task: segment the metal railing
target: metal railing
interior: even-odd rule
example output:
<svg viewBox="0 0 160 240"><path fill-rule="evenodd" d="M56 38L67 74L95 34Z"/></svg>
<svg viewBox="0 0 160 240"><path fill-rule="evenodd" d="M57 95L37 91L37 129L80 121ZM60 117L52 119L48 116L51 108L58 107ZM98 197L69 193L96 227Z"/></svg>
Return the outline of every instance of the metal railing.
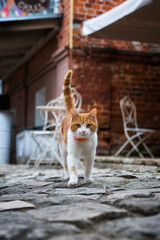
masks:
<svg viewBox="0 0 160 240"><path fill-rule="evenodd" d="M7 1L5 0L0 0L0 21L10 21L24 19L32 19L45 18L52 17L63 12L63 0L49 0L49 3L47 7L42 12L34 13L25 13L20 10L16 5L15 3L11 6L7 6Z"/></svg>

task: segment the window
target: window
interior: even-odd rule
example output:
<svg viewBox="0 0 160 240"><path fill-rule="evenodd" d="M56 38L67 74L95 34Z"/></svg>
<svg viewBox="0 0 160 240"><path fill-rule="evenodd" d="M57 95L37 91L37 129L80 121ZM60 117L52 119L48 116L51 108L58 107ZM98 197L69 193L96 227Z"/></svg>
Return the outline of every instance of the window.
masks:
<svg viewBox="0 0 160 240"><path fill-rule="evenodd" d="M41 118L40 115L39 111L37 110L36 109L37 106L44 105L46 104L46 90L44 86L43 88L42 88L36 92L35 97L35 126L43 126L44 122Z"/></svg>

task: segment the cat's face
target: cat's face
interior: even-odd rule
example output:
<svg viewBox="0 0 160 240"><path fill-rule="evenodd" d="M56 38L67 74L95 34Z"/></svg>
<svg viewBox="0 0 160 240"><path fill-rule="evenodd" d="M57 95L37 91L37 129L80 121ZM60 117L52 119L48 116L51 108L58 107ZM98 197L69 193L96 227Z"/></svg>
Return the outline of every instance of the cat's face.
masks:
<svg viewBox="0 0 160 240"><path fill-rule="evenodd" d="M82 114L77 112L76 110L72 109L71 112L72 119L71 120L71 124L70 128L72 132L73 132L75 137L82 138L88 138L92 136L94 134L98 127L97 119L96 117L97 113L97 109L95 108L88 113L82 113Z"/></svg>

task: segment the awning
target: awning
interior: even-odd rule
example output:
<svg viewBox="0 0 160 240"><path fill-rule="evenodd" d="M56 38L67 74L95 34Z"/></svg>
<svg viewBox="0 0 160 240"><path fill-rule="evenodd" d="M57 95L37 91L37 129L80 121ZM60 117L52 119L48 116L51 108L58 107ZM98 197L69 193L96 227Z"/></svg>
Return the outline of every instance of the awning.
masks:
<svg viewBox="0 0 160 240"><path fill-rule="evenodd" d="M85 36L89 35L89 36L93 37L109 39L131 41L136 41L143 42L156 43L160 44L160 0L126 0L125 2L105 13L100 15L97 17L84 21L82 31L82 35Z"/></svg>

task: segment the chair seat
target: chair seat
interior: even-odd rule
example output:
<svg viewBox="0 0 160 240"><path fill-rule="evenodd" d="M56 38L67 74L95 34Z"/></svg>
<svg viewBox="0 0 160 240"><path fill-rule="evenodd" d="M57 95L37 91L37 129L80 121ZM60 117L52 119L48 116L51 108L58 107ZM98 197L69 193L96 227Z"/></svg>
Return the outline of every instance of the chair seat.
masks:
<svg viewBox="0 0 160 240"><path fill-rule="evenodd" d="M52 135L56 132L54 131L45 130L41 131L38 131L34 130L36 131L31 131L31 134L36 135Z"/></svg>
<svg viewBox="0 0 160 240"><path fill-rule="evenodd" d="M137 128L124 128L128 131L132 131L139 132L155 132L155 130L151 129Z"/></svg>

